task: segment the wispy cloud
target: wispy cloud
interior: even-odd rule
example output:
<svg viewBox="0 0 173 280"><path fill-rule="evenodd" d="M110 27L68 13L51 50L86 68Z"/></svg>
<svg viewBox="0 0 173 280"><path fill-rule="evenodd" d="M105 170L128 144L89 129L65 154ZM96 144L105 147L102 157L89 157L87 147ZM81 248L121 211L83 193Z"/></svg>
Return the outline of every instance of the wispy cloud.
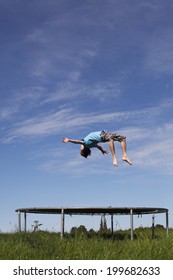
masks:
<svg viewBox="0 0 173 280"><path fill-rule="evenodd" d="M134 163L139 167L144 168L142 167L154 169L156 171L161 170L159 171L165 174L173 175L173 163L172 159L173 157L172 144L171 140L165 140L165 139L154 141L153 138L150 142L146 144L142 143L142 147L133 150L132 152L134 155Z"/></svg>
<svg viewBox="0 0 173 280"><path fill-rule="evenodd" d="M50 93L49 97L45 96L45 100L42 101L42 104L50 103L54 102L65 101L74 100L75 97L79 98L80 104L84 103L86 99L93 100L97 100L97 102L105 102L107 103L110 99L112 100L116 100L121 94L121 88L119 84L115 82L111 81L107 81L90 85L84 85L86 84L80 82L76 83L74 83L70 81L57 85L57 86L56 90Z"/></svg>
<svg viewBox="0 0 173 280"><path fill-rule="evenodd" d="M3 105L3 102L1 103L0 108L0 117L1 117L0 121L4 121L4 126L6 126L6 121L12 121L12 126L15 125L16 121L22 117L20 116L26 117L27 113L32 109L39 106L43 97L45 93L44 88L40 86L35 86L37 87L32 87L20 89L16 89L11 92L11 96L6 98Z"/></svg>
<svg viewBox="0 0 173 280"><path fill-rule="evenodd" d="M17 112L18 112L18 106L15 107L15 106L11 107L6 107L0 108L0 117L1 121L9 119L13 115Z"/></svg>
<svg viewBox="0 0 173 280"><path fill-rule="evenodd" d="M161 120L168 111L172 110L173 104L172 102L165 102L158 106L149 108L145 108L140 110L120 112L94 113L87 114L78 112L71 108L67 108L61 109L56 112L52 113L41 114L40 116L32 117L20 122L16 122L8 132L6 136L8 138L14 139L15 138L21 138L26 136L35 137L44 137L60 133L67 131L78 130L86 128L89 126L91 127L96 124L105 128L108 124L109 127L112 126L112 129L116 129L117 125L120 128L125 128L128 123L128 127L136 127L131 130L127 128L132 139L136 138L142 137L146 134L145 130L149 127L152 131L153 127L159 128L164 124L164 120ZM157 120L158 119L160 123L158 127ZM143 126L143 130L141 129L141 125ZM161 130L159 133L162 134Z"/></svg>
<svg viewBox="0 0 173 280"><path fill-rule="evenodd" d="M67 82L70 78L71 81L75 81L79 80L82 71L88 66L90 61L96 56L98 51L97 42L94 38L87 38L82 30L86 28L83 20L79 19L79 13L76 18L76 8L67 10L57 16L55 20L54 16L51 20L44 22L43 26L32 30L24 37L23 43L26 48L30 50L30 56L32 59L32 64L29 63L30 67L30 75L34 77L46 78L51 76L65 79Z"/></svg>

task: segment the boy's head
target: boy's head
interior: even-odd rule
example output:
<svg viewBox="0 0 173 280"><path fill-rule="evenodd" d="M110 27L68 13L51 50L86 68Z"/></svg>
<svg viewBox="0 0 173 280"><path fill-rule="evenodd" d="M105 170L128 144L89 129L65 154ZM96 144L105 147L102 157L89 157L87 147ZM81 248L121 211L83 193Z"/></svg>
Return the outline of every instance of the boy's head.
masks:
<svg viewBox="0 0 173 280"><path fill-rule="evenodd" d="M91 150L87 147L86 147L83 145L81 145L80 153L81 155L82 156L86 158L91 155Z"/></svg>

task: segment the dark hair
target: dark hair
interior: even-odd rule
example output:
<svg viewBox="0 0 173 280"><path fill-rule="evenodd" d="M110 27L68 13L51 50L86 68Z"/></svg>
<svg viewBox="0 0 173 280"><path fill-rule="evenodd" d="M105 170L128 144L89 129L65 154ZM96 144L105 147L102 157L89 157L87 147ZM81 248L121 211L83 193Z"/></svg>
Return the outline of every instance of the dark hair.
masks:
<svg viewBox="0 0 173 280"><path fill-rule="evenodd" d="M85 147L81 150L80 154L82 154L80 155L86 158L90 155L91 155L91 150L87 147L83 146Z"/></svg>

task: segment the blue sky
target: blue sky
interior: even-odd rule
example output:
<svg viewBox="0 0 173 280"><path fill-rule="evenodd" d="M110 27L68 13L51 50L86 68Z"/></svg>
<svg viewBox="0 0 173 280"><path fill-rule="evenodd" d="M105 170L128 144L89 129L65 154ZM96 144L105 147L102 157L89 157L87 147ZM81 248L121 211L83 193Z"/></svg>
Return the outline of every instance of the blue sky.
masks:
<svg viewBox="0 0 173 280"><path fill-rule="evenodd" d="M59 207L63 206L104 207L110 206L119 207L165 207L169 209L170 226L173 226L173 206L172 202L173 192L173 151L172 147L173 129L173 31L173 5L172 1L166 0L91 0L80 1L58 0L22 0L0 0L0 32L1 36L0 55L0 93L1 97L0 108L0 134L1 174L0 178L1 196L1 218L0 231L14 231L18 222L15 208L30 207ZM96 149L92 149L92 156L86 160L79 155L79 145L61 143L63 137L81 139L90 132L104 129L119 132L127 137L128 156L134 164L130 166L121 161L121 151L119 143L115 143L119 164L118 168L113 167L110 153L104 156ZM43 229L59 229L60 225L59 216L28 215L28 226L29 230L35 219L43 223ZM66 229L82 224L90 228L94 227L98 228L100 219L81 217L67 217ZM151 225L151 216L135 219L134 226ZM117 216L116 220L121 227L129 227L128 218ZM156 215L156 223L165 223L165 215ZM105 149L108 144L102 144Z"/></svg>

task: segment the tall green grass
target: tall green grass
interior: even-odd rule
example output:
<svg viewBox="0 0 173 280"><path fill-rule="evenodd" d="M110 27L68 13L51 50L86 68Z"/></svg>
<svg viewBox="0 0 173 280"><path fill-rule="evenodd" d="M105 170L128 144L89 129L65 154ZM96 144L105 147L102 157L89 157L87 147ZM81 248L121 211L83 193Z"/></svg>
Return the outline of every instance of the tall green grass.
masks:
<svg viewBox="0 0 173 280"><path fill-rule="evenodd" d="M173 260L173 230L169 230L169 235L167 238L165 232L161 231L157 233L155 238L153 240L147 231L136 231L135 238L132 242L129 238L129 234L124 234L121 232L111 237L105 234L101 235L96 234L92 236L82 234L77 236L74 236L67 234L62 240L59 233L42 232L28 233L22 233L0 234L0 260L30 260L28 259L36 260L77 260L126 260Z"/></svg>

